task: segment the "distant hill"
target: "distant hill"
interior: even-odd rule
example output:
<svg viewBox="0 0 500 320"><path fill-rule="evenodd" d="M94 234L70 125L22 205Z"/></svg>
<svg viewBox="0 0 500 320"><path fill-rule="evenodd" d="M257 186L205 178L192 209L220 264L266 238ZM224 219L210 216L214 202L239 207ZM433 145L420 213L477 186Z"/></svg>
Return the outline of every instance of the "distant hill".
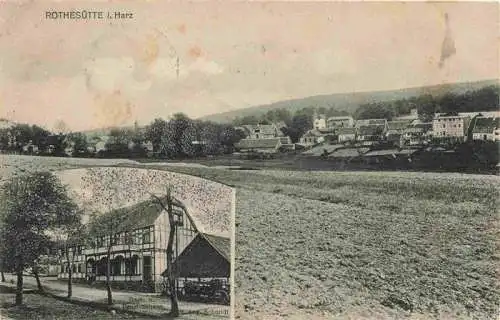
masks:
<svg viewBox="0 0 500 320"><path fill-rule="evenodd" d="M270 110L284 108L290 110L292 113L302 108L311 106L328 108L334 107L339 111L346 111L352 114L360 104L372 102L405 99L424 94L430 94L436 96L449 92L460 94L470 90L476 90L487 86L500 84L499 80L485 80L483 81L445 84L401 89L397 90L365 92L343 93L324 95L320 95L290 100L281 101L269 104L240 109L232 111L201 117L200 120L207 120L222 123L230 122L238 117L248 116L252 115L259 116L264 114Z"/></svg>

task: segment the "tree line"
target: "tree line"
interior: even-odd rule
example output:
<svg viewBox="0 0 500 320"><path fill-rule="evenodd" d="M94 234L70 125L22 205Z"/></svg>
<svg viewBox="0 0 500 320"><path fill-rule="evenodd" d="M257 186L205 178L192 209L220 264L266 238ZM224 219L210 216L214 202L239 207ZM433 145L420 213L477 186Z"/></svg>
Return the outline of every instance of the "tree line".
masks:
<svg viewBox="0 0 500 320"><path fill-rule="evenodd" d="M354 119L365 119L384 118L390 120L394 117L409 114L411 109L416 108L418 112L420 119L427 122L432 120L435 113L447 113L454 114L462 112L497 111L500 106L500 86L488 86L477 90L470 90L462 94L458 94L450 92L440 95L425 94L405 99L401 99L390 101L368 103L360 105L355 111L353 115Z"/></svg>
<svg viewBox="0 0 500 320"><path fill-rule="evenodd" d="M22 149L30 145L37 146L39 154L44 155L66 156L69 147L72 157L117 157L138 158L152 156L167 158L184 158L200 156L227 154L233 152L235 143L244 138L244 134L229 124L222 124L206 121L194 120L181 113L176 113L169 121L157 118L144 128L113 128L109 132L102 148L96 149L97 142L101 141L99 137L93 137L80 132L73 132L65 134L54 134L47 130L36 125L16 124L11 127L0 130L0 150L19 153L30 152ZM146 147L149 142L153 148Z"/></svg>

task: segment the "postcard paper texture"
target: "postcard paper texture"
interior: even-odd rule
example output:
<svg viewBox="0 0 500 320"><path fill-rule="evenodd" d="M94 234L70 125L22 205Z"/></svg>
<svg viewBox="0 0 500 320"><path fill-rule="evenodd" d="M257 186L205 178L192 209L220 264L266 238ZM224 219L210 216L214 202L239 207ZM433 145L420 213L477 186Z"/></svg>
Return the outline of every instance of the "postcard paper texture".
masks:
<svg viewBox="0 0 500 320"><path fill-rule="evenodd" d="M41 1L0 1L0 319L335 319L496 319L500 314L499 252L498 177L500 136L498 2L477 2L131 1Z"/></svg>

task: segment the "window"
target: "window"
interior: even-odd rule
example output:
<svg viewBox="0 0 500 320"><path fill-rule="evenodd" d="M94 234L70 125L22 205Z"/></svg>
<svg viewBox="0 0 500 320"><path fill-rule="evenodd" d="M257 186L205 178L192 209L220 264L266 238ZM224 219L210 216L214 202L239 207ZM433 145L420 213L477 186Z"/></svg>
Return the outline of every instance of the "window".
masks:
<svg viewBox="0 0 500 320"><path fill-rule="evenodd" d="M102 237L98 237L97 240L97 244L96 242L97 247L102 247L104 243L104 237L100 236Z"/></svg>
<svg viewBox="0 0 500 320"><path fill-rule="evenodd" d="M444 124L441 126L444 128L447 126Z"/></svg>
<svg viewBox="0 0 500 320"><path fill-rule="evenodd" d="M148 228L143 231L143 234L142 239L143 243L150 243L152 242L151 235L151 230Z"/></svg>
<svg viewBox="0 0 500 320"><path fill-rule="evenodd" d="M459 129L461 126L461 124L458 124Z"/></svg>
<svg viewBox="0 0 500 320"><path fill-rule="evenodd" d="M64 273L64 264L65 263L61 264L60 268L60 272L63 273Z"/></svg>
<svg viewBox="0 0 500 320"><path fill-rule="evenodd" d="M79 273L83 272L82 271L82 265L80 264L78 264L77 271Z"/></svg>
<svg viewBox="0 0 500 320"><path fill-rule="evenodd" d="M77 254L80 255L82 254L83 248L82 246L77 246Z"/></svg>
<svg viewBox="0 0 500 320"><path fill-rule="evenodd" d="M127 232L126 232L124 236L124 244L125 244L129 245L134 244L134 237L131 233Z"/></svg>

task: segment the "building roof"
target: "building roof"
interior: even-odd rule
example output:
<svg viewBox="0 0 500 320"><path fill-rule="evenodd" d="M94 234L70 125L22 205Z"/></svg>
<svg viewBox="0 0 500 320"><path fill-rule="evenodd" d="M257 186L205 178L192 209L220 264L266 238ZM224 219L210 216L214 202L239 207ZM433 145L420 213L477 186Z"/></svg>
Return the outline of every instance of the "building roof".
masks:
<svg viewBox="0 0 500 320"><path fill-rule="evenodd" d="M384 127L387 123L387 120L385 119L362 119L356 121L356 126L358 127L366 125L384 125Z"/></svg>
<svg viewBox="0 0 500 320"><path fill-rule="evenodd" d="M173 266L173 270L179 277L194 278L216 278L223 277L228 278L230 274L230 239L226 238L218 237L207 234L199 233L188 245L174 262ZM162 276L166 276L167 270L162 273Z"/></svg>
<svg viewBox="0 0 500 320"><path fill-rule="evenodd" d="M378 156L397 155L410 155L416 152L418 150L412 149L400 149L402 150L396 149L386 149L384 150L373 150L366 153L362 156Z"/></svg>
<svg viewBox="0 0 500 320"><path fill-rule="evenodd" d="M446 119L457 118L461 119L465 118L469 118L471 116L462 115L455 113L437 113L436 116L434 120L439 119L445 118Z"/></svg>
<svg viewBox="0 0 500 320"><path fill-rule="evenodd" d="M350 116L332 116L334 117L330 117L326 120L329 121L339 121L352 120L354 119Z"/></svg>
<svg viewBox="0 0 500 320"><path fill-rule="evenodd" d="M280 144L280 138L269 138L265 139L243 139L239 141L236 145L237 148L242 149L270 149L277 148L278 144L279 142Z"/></svg>
<svg viewBox="0 0 500 320"><path fill-rule="evenodd" d="M326 144L324 145L320 145L313 148L309 150L303 152L302 154L307 155L315 155L319 156L323 154L325 151L325 149L328 155L338 149L343 147L344 146L340 144L338 145L332 145Z"/></svg>
<svg viewBox="0 0 500 320"><path fill-rule="evenodd" d="M343 149L339 149L330 154L329 157L338 158L350 158L359 156L369 151L369 148L345 148Z"/></svg>
<svg viewBox="0 0 500 320"><path fill-rule="evenodd" d="M342 127L344 128L339 128L337 131L338 135L356 134L356 128L352 127Z"/></svg>
<svg viewBox="0 0 500 320"><path fill-rule="evenodd" d="M226 237L217 236L204 233L200 233L200 236L207 240L217 251L220 254L228 261L230 261L231 252L230 239Z"/></svg>
<svg viewBox="0 0 500 320"><path fill-rule="evenodd" d="M428 122L422 123L424 122L420 122L415 124L411 127L417 128L421 128L424 131L428 131L432 130L433 126L432 122Z"/></svg>
<svg viewBox="0 0 500 320"><path fill-rule="evenodd" d="M286 128L287 126L285 122L283 121L279 121L275 123L274 124L276 128L276 129L280 130L282 128Z"/></svg>
<svg viewBox="0 0 500 320"><path fill-rule="evenodd" d="M331 134L335 132L335 128L319 128L317 129L319 133L324 135L325 134Z"/></svg>
<svg viewBox="0 0 500 320"><path fill-rule="evenodd" d="M499 128L500 122L500 118L484 117L478 117L477 119L476 117L475 127L474 125L473 133L493 133L494 130Z"/></svg>
<svg viewBox="0 0 500 320"><path fill-rule="evenodd" d="M290 144L290 141L288 137L280 137L279 140L281 144Z"/></svg>
<svg viewBox="0 0 500 320"><path fill-rule="evenodd" d="M318 131L320 130L315 129L313 129L308 131L301 137L317 137L322 136L321 132Z"/></svg>
<svg viewBox="0 0 500 320"><path fill-rule="evenodd" d="M401 130L401 131L407 127L411 124L411 121L389 121L388 123L387 121L388 130Z"/></svg>
<svg viewBox="0 0 500 320"><path fill-rule="evenodd" d="M380 135L384 132L385 126L383 125L374 124L370 124L368 125L364 125L359 127L358 131L359 135L363 136L376 135Z"/></svg>
<svg viewBox="0 0 500 320"><path fill-rule="evenodd" d="M108 234L105 230L111 227L113 228L113 232L116 233L135 230L153 225L158 217L164 212L163 207L154 200L148 200L129 207L116 209L100 215L93 221L89 222L89 228L95 230L95 235L104 235ZM181 212L180 208L174 207L174 211ZM162 197L161 200L165 201L167 197ZM182 205L178 200L177 204ZM196 228L196 224L192 227ZM101 227L103 225L106 227Z"/></svg>
<svg viewBox="0 0 500 320"><path fill-rule="evenodd" d="M255 130L260 130L260 132L258 133L265 134L269 134L269 135L278 133L277 132L277 128L273 125L263 125L259 124L253 128L255 132Z"/></svg>

